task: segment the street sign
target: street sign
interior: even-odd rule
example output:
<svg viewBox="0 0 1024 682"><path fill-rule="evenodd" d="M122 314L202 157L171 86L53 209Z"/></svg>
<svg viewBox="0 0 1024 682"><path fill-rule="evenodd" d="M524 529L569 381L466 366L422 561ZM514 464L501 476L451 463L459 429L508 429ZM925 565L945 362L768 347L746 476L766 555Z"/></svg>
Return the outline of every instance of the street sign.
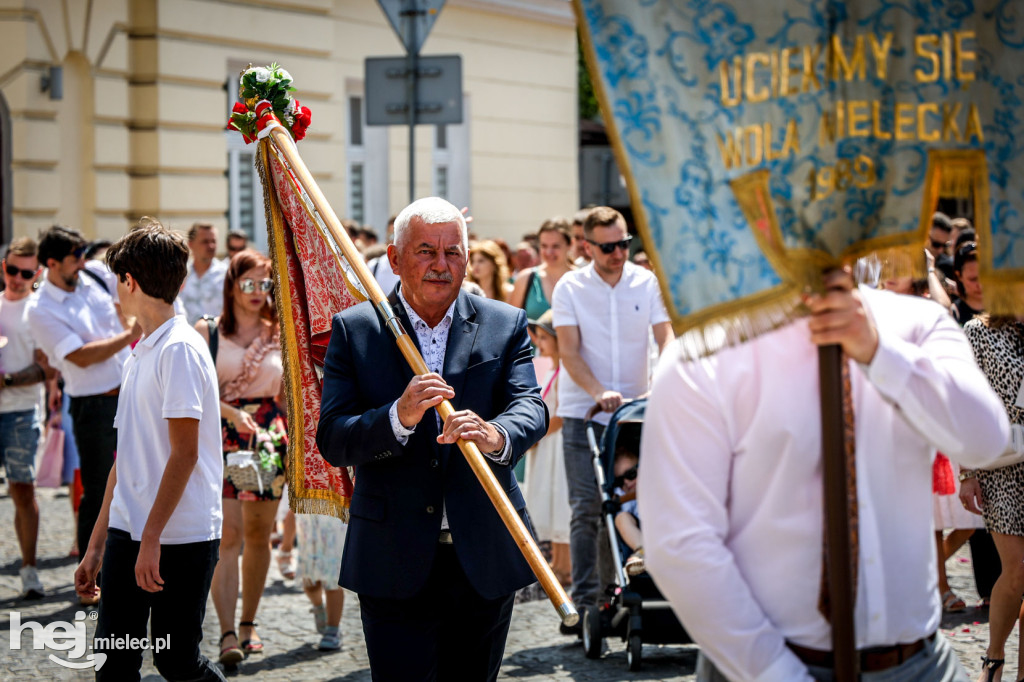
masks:
<svg viewBox="0 0 1024 682"><path fill-rule="evenodd" d="M457 55L419 57L416 62L415 124L460 124L463 120L461 56ZM410 61L405 57L383 57L379 58L367 58L365 62L365 89L366 125L406 125L410 124L408 90Z"/></svg>
<svg viewBox="0 0 1024 682"><path fill-rule="evenodd" d="M442 9L446 0L377 0L407 52L414 54L418 54Z"/></svg>

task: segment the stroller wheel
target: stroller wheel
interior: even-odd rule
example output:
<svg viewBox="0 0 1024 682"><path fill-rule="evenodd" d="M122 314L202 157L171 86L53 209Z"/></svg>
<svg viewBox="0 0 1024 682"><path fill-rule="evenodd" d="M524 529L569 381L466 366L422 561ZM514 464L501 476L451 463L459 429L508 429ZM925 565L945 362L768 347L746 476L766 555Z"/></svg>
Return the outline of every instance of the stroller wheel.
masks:
<svg viewBox="0 0 1024 682"><path fill-rule="evenodd" d="M627 659L628 669L633 672L640 670L642 655L642 638L639 633L629 634L627 648Z"/></svg>
<svg viewBox="0 0 1024 682"><path fill-rule="evenodd" d="M585 655L589 658L596 659L600 658L602 651L601 614L598 605L591 605L586 607L583 616L582 633L582 637Z"/></svg>

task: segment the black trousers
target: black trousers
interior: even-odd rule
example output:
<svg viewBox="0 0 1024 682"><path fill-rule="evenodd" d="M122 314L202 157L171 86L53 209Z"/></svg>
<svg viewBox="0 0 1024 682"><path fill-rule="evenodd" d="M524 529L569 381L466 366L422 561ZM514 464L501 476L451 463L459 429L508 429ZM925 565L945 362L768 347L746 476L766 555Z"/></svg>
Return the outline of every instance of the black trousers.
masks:
<svg viewBox="0 0 1024 682"><path fill-rule="evenodd" d="M514 602L515 593L493 600L486 600L479 596L468 581L459 563L452 545L440 545L424 590L412 598L401 600L360 596L361 616L373 681L383 682L480 682L497 679L503 654Z"/></svg>
<svg viewBox="0 0 1024 682"><path fill-rule="evenodd" d="M94 396L74 397L70 399L69 412L72 418L75 443L79 453L80 469L83 491L78 513L77 534L78 547L83 554L88 546L90 536L102 506L105 489L110 470L113 465L117 443L116 430L113 425L117 407L118 396Z"/></svg>
<svg viewBox="0 0 1024 682"><path fill-rule="evenodd" d="M154 663L160 674L168 681L226 681L220 669L201 654L202 628L213 571L219 557L219 540L175 545L161 545L159 571L164 583L162 592L152 593L142 590L136 583L135 569L140 543L132 540L127 532L109 528L101 574L101 596L94 651L105 653L108 657L96 674L96 681L139 681L144 649L127 647L123 644L133 638L137 642L146 640L148 622ZM160 643L164 645L161 651L155 650ZM111 639L121 640L121 646Z"/></svg>

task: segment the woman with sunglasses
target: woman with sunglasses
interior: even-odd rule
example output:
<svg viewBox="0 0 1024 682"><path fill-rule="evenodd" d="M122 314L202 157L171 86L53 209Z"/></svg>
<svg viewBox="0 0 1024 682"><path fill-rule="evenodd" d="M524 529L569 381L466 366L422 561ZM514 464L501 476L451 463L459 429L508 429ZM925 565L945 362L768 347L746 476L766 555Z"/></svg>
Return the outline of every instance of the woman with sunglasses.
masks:
<svg viewBox="0 0 1024 682"><path fill-rule="evenodd" d="M223 314L214 321L218 340L215 361L220 389L224 454L248 448L250 440L257 429L266 431L276 422L283 428L285 417L281 396L283 370L276 311L270 298L273 286L269 259L255 251L247 249L233 255L224 280ZM283 467L279 467L271 485L261 491L240 491L225 477L223 488L223 527L219 562L213 575L212 594L221 628L220 661L226 665L238 664L246 654L262 653L263 645L255 630L255 618L271 559L271 535L285 480ZM239 582L239 553L242 558L241 578L242 592L241 620L236 634L234 621ZM197 323L196 328L209 342L212 323L204 319Z"/></svg>

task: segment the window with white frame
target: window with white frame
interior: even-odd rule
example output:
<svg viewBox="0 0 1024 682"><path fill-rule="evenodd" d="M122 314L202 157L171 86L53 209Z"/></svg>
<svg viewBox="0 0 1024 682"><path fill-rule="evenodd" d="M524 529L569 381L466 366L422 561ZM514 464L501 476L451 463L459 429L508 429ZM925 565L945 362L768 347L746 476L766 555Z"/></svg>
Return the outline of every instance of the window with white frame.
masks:
<svg viewBox="0 0 1024 682"><path fill-rule="evenodd" d="M463 123L459 124L439 125L434 128L432 162L432 190L434 194L446 199L457 206L470 206L470 157L469 134L469 97L464 95Z"/></svg>
<svg viewBox="0 0 1024 682"><path fill-rule="evenodd" d="M388 210L388 128L384 126L366 126L362 82L350 80L347 84L346 169L346 217L375 230L382 241L387 227Z"/></svg>

